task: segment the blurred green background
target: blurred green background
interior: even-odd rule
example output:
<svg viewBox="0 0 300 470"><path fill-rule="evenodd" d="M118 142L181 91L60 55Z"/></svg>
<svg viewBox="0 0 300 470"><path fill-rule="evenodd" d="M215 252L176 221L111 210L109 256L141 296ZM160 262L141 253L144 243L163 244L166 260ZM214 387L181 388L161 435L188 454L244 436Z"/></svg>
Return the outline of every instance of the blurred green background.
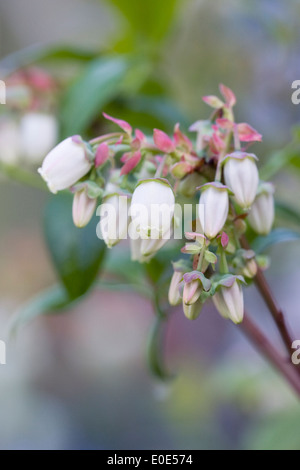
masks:
<svg viewBox="0 0 300 470"><path fill-rule="evenodd" d="M97 287L80 303L67 309L63 314L39 318L19 332L7 346L7 366L0 366L0 449L300 449L300 407L292 391L256 352L235 326L221 319L210 304L195 323L187 322L179 308L172 313L166 335L166 360L168 369L177 376L167 385L152 377L147 369L145 352L148 332L153 320L153 310L149 301L131 291L113 292ZM147 131L157 126L168 132L179 119L185 129L197 119L209 116L210 111L200 98L204 95L217 93L218 83L224 83L235 91L238 101L236 116L238 121L247 121L263 134L263 143L252 147L259 157L264 176L275 182L278 202L277 227L285 226L300 234L300 131L300 107L291 103L291 83L300 77L300 5L298 1L260 0L253 1L163 0L142 1L51 0L0 0L1 79L20 67L35 64L46 68L60 83L56 106L61 138L76 132L88 137L107 127L100 115L103 110ZM5 339L8 321L20 304L57 281L50 259L41 224L49 197L47 193L19 185L2 178L0 182L1 213L0 240L0 339ZM267 248L273 262L267 276L297 338L300 340L299 241ZM246 306L280 350L282 346L265 306L254 288L246 291ZM124 271L139 275L124 254L127 246L121 245L106 256L103 270L108 279L122 279Z"/></svg>

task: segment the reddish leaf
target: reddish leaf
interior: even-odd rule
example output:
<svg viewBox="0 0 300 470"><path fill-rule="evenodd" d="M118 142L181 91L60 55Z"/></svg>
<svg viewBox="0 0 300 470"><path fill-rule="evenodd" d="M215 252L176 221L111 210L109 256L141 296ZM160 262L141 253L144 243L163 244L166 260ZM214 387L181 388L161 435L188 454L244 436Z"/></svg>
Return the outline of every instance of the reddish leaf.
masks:
<svg viewBox="0 0 300 470"><path fill-rule="evenodd" d="M208 95L210 96L205 96L202 98L205 103L212 107L216 109L219 109L223 107L224 105L223 101L221 101L218 97L213 95Z"/></svg>
<svg viewBox="0 0 300 470"><path fill-rule="evenodd" d="M193 148L192 142L190 140L186 135L181 132L179 123L178 122L175 126L174 131L174 139L176 146L180 145L184 147L188 152L191 152Z"/></svg>
<svg viewBox="0 0 300 470"><path fill-rule="evenodd" d="M220 84L219 87L221 93L225 100L227 105L231 108L232 107L236 104L236 99L235 95L230 88L229 88L222 84Z"/></svg>
<svg viewBox="0 0 300 470"><path fill-rule="evenodd" d="M219 128L231 130L233 126L233 122L228 119L224 118L219 118L217 119L216 120L216 124L217 124Z"/></svg>
<svg viewBox="0 0 300 470"><path fill-rule="evenodd" d="M138 164L140 162L141 158L141 153L142 152L138 151L134 153L133 153L131 157L132 158L127 159L126 163L124 165L121 170L121 175L125 175L132 171Z"/></svg>
<svg viewBox="0 0 300 470"><path fill-rule="evenodd" d="M237 128L239 136L240 141L244 142L248 142L261 141L262 139L262 135L256 131L253 127L246 123L239 123L238 125L237 123Z"/></svg>
<svg viewBox="0 0 300 470"><path fill-rule="evenodd" d="M146 141L146 137L144 133L138 129L135 130L135 135L136 137L141 143Z"/></svg>
<svg viewBox="0 0 300 470"><path fill-rule="evenodd" d="M114 118L105 113L103 113L103 116L107 119L115 123L116 124L123 130L128 134L131 135L132 131L132 128L129 123L126 122L126 121Z"/></svg>
<svg viewBox="0 0 300 470"><path fill-rule="evenodd" d="M158 129L154 129L154 132L153 137L155 145L157 146L159 150L163 151L165 153L170 153L174 151L175 149L175 145L171 139L167 134L162 131Z"/></svg>

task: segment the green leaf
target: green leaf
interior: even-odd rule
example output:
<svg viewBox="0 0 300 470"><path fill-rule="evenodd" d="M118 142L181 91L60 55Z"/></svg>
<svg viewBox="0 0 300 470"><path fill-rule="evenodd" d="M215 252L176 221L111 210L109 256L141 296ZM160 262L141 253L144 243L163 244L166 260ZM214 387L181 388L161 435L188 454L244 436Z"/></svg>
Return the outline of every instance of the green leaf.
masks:
<svg viewBox="0 0 300 470"><path fill-rule="evenodd" d="M118 56L112 57L99 58L91 62L84 71L82 75L70 86L62 100L61 119L63 138L75 134L81 134L98 114L99 118L104 105L119 94L124 80L129 67L129 61L123 57Z"/></svg>
<svg viewBox="0 0 300 470"><path fill-rule="evenodd" d="M1 77L5 78L5 77L21 68L43 61L50 60L77 61L81 61L86 62L96 57L95 52L83 50L78 48L66 46L58 47L54 47L35 45L20 50L9 55L0 61L0 65Z"/></svg>
<svg viewBox="0 0 300 470"><path fill-rule="evenodd" d="M86 227L80 229L74 226L72 218L72 195L69 193L60 193L50 199L45 211L45 217L44 224L46 241L51 255L52 260L59 276L72 300L84 294L90 287L94 281L98 273L104 258L106 247L103 241L97 238L96 231L96 227L98 220L95 215L91 221Z"/></svg>
<svg viewBox="0 0 300 470"><path fill-rule="evenodd" d="M276 200L275 202L276 212L276 216L286 221L294 224L298 226L300 231L300 212L299 212L288 204L281 201Z"/></svg>
<svg viewBox="0 0 300 470"><path fill-rule="evenodd" d="M146 273L149 278L153 283L157 283L166 269L166 267L163 261L155 257L156 258L152 258L149 262L143 264Z"/></svg>
<svg viewBox="0 0 300 470"><path fill-rule="evenodd" d="M290 406L287 410L281 411L264 416L248 437L248 442L247 449L252 450L299 450L299 428L300 412L298 406Z"/></svg>
<svg viewBox="0 0 300 470"><path fill-rule="evenodd" d="M217 256L212 252L208 250L206 250L205 253L205 260L210 263L215 264L217 261Z"/></svg>
<svg viewBox="0 0 300 470"><path fill-rule="evenodd" d="M163 342L165 323L165 318L157 316L154 321L148 336L147 353L148 364L151 372L153 373L153 375L163 381L171 380L174 377L166 370L163 359L163 351L162 353L163 346Z"/></svg>
<svg viewBox="0 0 300 470"><path fill-rule="evenodd" d="M295 231L283 228L279 228L273 230L269 235L264 237L262 236L257 237L252 244L251 247L255 252L259 254L265 251L272 246L279 243L294 241L300 241L300 234Z"/></svg>
<svg viewBox="0 0 300 470"><path fill-rule="evenodd" d="M107 257L105 265L106 272L115 276L120 279L124 280L129 283L134 284L140 284L144 285L146 284L143 265L137 262L132 262L129 247L124 248L123 244L118 244L112 249L107 251Z"/></svg>
<svg viewBox="0 0 300 470"><path fill-rule="evenodd" d="M173 129L175 123L179 121L182 126L187 128L189 124L187 118L183 112L174 102L162 95L146 95L137 95L125 101L126 108L140 115L146 115L151 117L161 125L167 126ZM141 118L139 115L138 117L139 121Z"/></svg>
<svg viewBox="0 0 300 470"><path fill-rule="evenodd" d="M274 153L272 157L268 161L260 170L260 176L262 180L269 180L273 178L277 173L283 169L288 169L289 165L300 169L300 152L299 145L292 143L285 148Z"/></svg>
<svg viewBox="0 0 300 470"><path fill-rule="evenodd" d="M171 23L172 23L178 2L178 0L151 0L151 2L142 2L139 0L131 0L127 2L123 0L110 0L109 3L115 5L120 12L125 16L129 24L128 27L128 35L135 37L136 41L142 42L146 39L157 41L161 40L166 34Z"/></svg>
<svg viewBox="0 0 300 470"><path fill-rule="evenodd" d="M14 315L11 321L9 330L11 335L16 334L18 330L29 322L41 315L52 313L57 313L73 304L74 301L71 301L66 291L62 286L58 285L50 288L40 293L21 306Z"/></svg>

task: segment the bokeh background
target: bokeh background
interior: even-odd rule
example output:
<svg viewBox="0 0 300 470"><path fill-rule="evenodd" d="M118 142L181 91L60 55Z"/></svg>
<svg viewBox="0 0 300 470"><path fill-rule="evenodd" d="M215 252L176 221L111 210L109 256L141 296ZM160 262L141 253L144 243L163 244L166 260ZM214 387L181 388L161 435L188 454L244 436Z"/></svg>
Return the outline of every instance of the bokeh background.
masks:
<svg viewBox="0 0 300 470"><path fill-rule="evenodd" d="M300 408L294 393L249 344L237 327L221 319L210 304L196 322L186 321L180 308L174 310L167 328L165 358L167 367L176 377L164 384L149 373L145 354L148 332L153 320L153 306L142 296L130 291L112 292L99 285L79 303L56 315L43 315L21 329L13 339L6 338L8 325L15 312L41 291L58 282L44 237L42 223L49 194L17 183L2 176L0 183L1 216L0 235L0 339L7 339L7 364L0 367L0 449L300 449ZM0 0L0 80L19 67L35 64L45 68L60 83L53 109L59 124L61 137L78 131L87 137L103 127L102 110L127 120L147 131L156 125L169 132L178 119L185 128L197 119L207 117L210 111L200 97L216 93L220 82L235 90L238 101L236 111L237 121L247 121L263 134L263 143L254 146L265 175L275 181L278 201L277 226L291 228L295 236L285 235L286 242L267 248L272 260L267 276L294 332L295 338L300 339L299 241L296 234L300 232L300 173L299 169L300 139L300 107L291 103L291 83L300 77L300 5L298 1L262 0L249 1L167 0L162 1L32 0ZM280 351L282 345L264 304L254 288L250 287L246 293L247 308ZM106 257L103 278L118 278L124 268L132 272L136 269L125 256L126 246L122 244ZM103 88L97 88L104 75L96 69L102 59L110 61L106 73L116 81L102 99ZM93 66L95 70L89 97L81 86ZM90 106L90 113L82 119L82 107ZM116 78L109 67L117 69Z"/></svg>

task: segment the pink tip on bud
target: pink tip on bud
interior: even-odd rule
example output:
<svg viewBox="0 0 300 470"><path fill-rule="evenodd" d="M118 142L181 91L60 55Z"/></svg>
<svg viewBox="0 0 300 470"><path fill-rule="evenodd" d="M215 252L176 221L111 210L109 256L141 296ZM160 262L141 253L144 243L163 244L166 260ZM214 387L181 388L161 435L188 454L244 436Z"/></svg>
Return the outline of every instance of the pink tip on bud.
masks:
<svg viewBox="0 0 300 470"><path fill-rule="evenodd" d="M121 176L124 175L128 174L130 172L137 166L141 159L141 153L142 152L138 151L134 153L133 153L131 157L126 159L125 163L122 168L121 171Z"/></svg>
<svg viewBox="0 0 300 470"><path fill-rule="evenodd" d="M221 244L224 249L228 246L229 240L229 238L226 232L223 231L221 235Z"/></svg>
<svg viewBox="0 0 300 470"><path fill-rule="evenodd" d="M262 135L256 131L253 127L246 123L240 123L238 124L237 125L237 129L240 141L245 142L253 142L258 141L258 142L262 141Z"/></svg>
<svg viewBox="0 0 300 470"><path fill-rule="evenodd" d="M202 97L202 100L207 104L213 108L218 109L222 108L224 106L224 102L220 100L217 96L211 95L206 96Z"/></svg>
<svg viewBox="0 0 300 470"><path fill-rule="evenodd" d="M109 156L109 147L107 143L106 142L102 142L97 148L95 158L95 166L96 168L102 165L108 160Z"/></svg>
<svg viewBox="0 0 300 470"><path fill-rule="evenodd" d="M175 145L171 139L167 134L162 131L158 129L154 129L154 132L153 137L155 145L157 146L159 150L163 151L165 153L170 153L174 151L175 149Z"/></svg>
<svg viewBox="0 0 300 470"><path fill-rule="evenodd" d="M235 95L230 88L222 84L220 84L219 87L221 93L225 100L228 107L232 108L236 103L236 99Z"/></svg>
<svg viewBox="0 0 300 470"><path fill-rule="evenodd" d="M75 135L71 137L72 141L77 144L82 144L83 140L82 142L82 139L80 135Z"/></svg>
<svg viewBox="0 0 300 470"><path fill-rule="evenodd" d="M130 135L131 135L132 131L132 126L131 128L130 124L123 120L111 117L111 116L105 113L103 113L103 115L106 119L111 121L118 125L123 131Z"/></svg>

